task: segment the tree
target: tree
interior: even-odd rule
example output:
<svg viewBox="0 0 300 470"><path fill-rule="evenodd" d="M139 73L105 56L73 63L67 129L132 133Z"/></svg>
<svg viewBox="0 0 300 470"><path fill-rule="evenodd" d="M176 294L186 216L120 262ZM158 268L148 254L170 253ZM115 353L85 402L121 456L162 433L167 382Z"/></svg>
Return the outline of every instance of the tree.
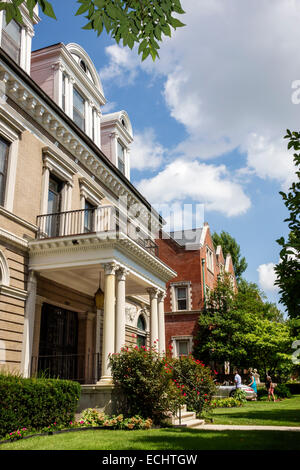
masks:
<svg viewBox="0 0 300 470"><path fill-rule="evenodd" d="M288 193L280 192L280 193L289 212L289 217L284 221L288 223L290 231L287 241L282 237L276 241L281 245L280 257L280 262L276 265L275 270L277 277L275 284L280 288L279 292L281 296L280 302L286 306L290 318L300 318L300 154L295 153L293 158L296 168L295 174L297 178L292 184ZM294 148L295 151L300 150L300 133L287 131L285 138L289 139L288 149Z"/></svg>
<svg viewBox="0 0 300 470"><path fill-rule="evenodd" d="M265 302L257 285L243 281L241 289L236 293L232 290L229 277L225 275L224 279L219 279L216 287L208 299L206 308L199 317L199 329L194 354L199 359L205 361L213 361L220 364L228 361L233 365L245 368L256 367L265 375L267 371L281 376L292 369L291 354L292 339L289 326L284 322L280 313L273 304Z"/></svg>
<svg viewBox="0 0 300 470"><path fill-rule="evenodd" d="M227 254L231 254L232 259L236 278L238 282L239 282L243 273L247 268L247 263L245 257L241 257L240 247L236 241L228 232L222 231L219 236L215 231L212 236L215 247L221 245L224 257L226 258Z"/></svg>
<svg viewBox="0 0 300 470"><path fill-rule="evenodd" d="M145 1L137 0L76 0L80 5L75 15L84 15L88 21L82 29L93 30L99 35L105 30L119 44L122 39L123 46L128 46L131 50L135 44L139 44L138 53L142 55L142 60L145 60L150 54L153 60L159 56L158 51L160 47L158 43L162 41L162 36L167 36L171 37L171 28L175 29L184 25L180 20L172 15L185 13L181 5L181 0L149 0ZM11 3L0 2L0 10L6 10L7 23L14 19L22 24L22 16L19 8L23 3L27 6L30 16L33 17L34 8L38 4L44 14L52 18L56 19L52 4L46 0L11 0Z"/></svg>

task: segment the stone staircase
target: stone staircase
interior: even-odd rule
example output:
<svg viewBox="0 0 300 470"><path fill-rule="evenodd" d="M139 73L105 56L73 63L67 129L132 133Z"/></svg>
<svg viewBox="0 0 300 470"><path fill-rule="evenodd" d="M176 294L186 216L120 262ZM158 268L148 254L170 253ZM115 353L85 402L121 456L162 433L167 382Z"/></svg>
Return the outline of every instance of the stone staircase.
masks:
<svg viewBox="0 0 300 470"><path fill-rule="evenodd" d="M181 419L179 418L179 414L178 412L177 416L171 416L171 424L176 427L176 426L180 427L179 426L191 428L197 428L202 426L205 422L204 420L196 418L196 414L195 412L191 412L186 410L186 405L184 405L181 409Z"/></svg>

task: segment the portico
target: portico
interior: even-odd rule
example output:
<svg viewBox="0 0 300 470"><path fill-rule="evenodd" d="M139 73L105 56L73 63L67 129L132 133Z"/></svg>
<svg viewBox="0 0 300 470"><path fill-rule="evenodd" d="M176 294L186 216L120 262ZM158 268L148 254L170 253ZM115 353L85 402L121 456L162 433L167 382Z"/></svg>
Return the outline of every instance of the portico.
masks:
<svg viewBox="0 0 300 470"><path fill-rule="evenodd" d="M92 236L88 234L82 234L78 236L39 240L30 242L30 273L34 280L30 305L35 307L34 312L28 313L27 326L29 333L25 348L27 361L24 362L24 374L28 376L31 372L32 356L38 355L39 333L37 326L41 312L41 304L52 302L37 287L40 281L53 282L61 287L85 295L91 302L89 312L85 312L79 303L77 312L82 316L77 337L82 338L83 332L79 329L84 327L84 347L80 349L93 358L92 362L97 365L96 373L85 371L83 383L96 384L105 388L113 384L108 359L110 354L120 352L121 348L136 343L132 331L137 332L139 315L142 315L145 323L146 346L155 348L161 354L165 351L164 306L165 282L174 275L173 271L152 254L125 235L117 238L114 234L106 235L98 233ZM94 297L101 279L100 287L104 294L103 309L98 309L93 303ZM128 321L126 311L131 305L137 313L132 321ZM89 360L86 369L94 367ZM71 308L76 312L76 303Z"/></svg>

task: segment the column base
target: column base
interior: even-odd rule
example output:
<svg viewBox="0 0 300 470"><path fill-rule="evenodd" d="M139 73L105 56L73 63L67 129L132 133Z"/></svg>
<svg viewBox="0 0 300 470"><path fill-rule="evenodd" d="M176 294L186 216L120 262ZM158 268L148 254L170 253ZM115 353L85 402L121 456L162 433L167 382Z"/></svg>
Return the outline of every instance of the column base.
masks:
<svg viewBox="0 0 300 470"><path fill-rule="evenodd" d="M113 378L109 376L103 376L97 383L96 385L113 385Z"/></svg>

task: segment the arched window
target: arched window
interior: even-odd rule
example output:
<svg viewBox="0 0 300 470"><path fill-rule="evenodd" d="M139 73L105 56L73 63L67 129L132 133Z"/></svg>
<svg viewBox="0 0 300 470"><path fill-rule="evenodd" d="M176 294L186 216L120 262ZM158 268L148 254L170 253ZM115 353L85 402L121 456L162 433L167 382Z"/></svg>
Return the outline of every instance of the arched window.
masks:
<svg viewBox="0 0 300 470"><path fill-rule="evenodd" d="M9 272L8 264L6 258L4 254L0 251L0 286L9 286L10 279Z"/></svg>
<svg viewBox="0 0 300 470"><path fill-rule="evenodd" d="M143 315L141 314L138 318L137 326L138 330L137 335L137 344L139 347L144 346L146 346L146 323Z"/></svg>

